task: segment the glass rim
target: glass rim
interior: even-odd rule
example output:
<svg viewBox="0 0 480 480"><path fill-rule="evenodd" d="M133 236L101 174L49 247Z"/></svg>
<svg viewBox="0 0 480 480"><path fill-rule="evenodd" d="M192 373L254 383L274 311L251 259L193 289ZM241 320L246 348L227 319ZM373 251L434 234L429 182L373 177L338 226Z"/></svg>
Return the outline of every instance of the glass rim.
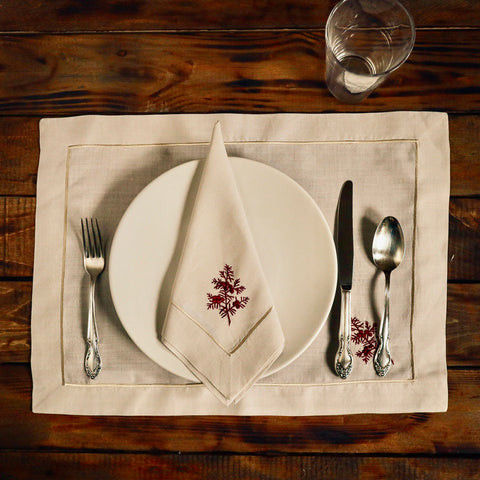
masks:
<svg viewBox="0 0 480 480"><path fill-rule="evenodd" d="M414 47L416 36L415 24L412 16L405 6L399 0L384 0L398 7L403 11L407 18L409 23L411 35L409 44L404 57L387 70L373 74L368 75L372 77L384 77L400 67L409 57ZM328 48L331 43L328 34L328 27L334 15L342 5L357 0L342 0L336 4L331 11L327 19L325 27L325 34L326 48ZM339 59L331 47L330 50L336 61L341 64Z"/></svg>

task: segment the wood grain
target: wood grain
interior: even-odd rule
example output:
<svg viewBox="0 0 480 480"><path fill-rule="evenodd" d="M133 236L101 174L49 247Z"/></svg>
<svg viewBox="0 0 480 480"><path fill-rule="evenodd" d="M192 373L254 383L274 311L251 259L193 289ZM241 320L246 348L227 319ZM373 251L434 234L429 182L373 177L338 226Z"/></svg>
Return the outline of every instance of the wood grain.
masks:
<svg viewBox="0 0 480 480"><path fill-rule="evenodd" d="M466 368L480 365L480 331L478 327L480 319L480 284L450 284L448 288L448 306L446 322L447 340L447 362L449 366L461 367ZM0 363L27 363L30 359L30 319L32 286L30 281L20 282L0 282Z"/></svg>
<svg viewBox="0 0 480 480"><path fill-rule="evenodd" d="M227 32L133 33L128 34L46 35L0 36L0 110L5 115L73 115L91 113L117 114L122 113L245 112L295 112L417 110L433 109L450 112L474 113L480 110L480 30L440 31L419 31L415 48L409 60L366 100L355 106L340 103L329 94L324 84L324 37L321 31L281 31Z"/></svg>
<svg viewBox="0 0 480 480"><path fill-rule="evenodd" d="M480 331L479 327L480 323L480 284L449 284L448 289L447 328L447 362L449 366L473 366L480 367Z"/></svg>
<svg viewBox="0 0 480 480"><path fill-rule="evenodd" d="M11 117L4 117L0 116L0 195L4 196L9 195L14 195L33 196L36 192L36 185L39 155L39 118Z"/></svg>
<svg viewBox="0 0 480 480"><path fill-rule="evenodd" d="M59 478L66 480L97 478L104 480L130 480L137 477L146 480L162 479L175 480L185 479L192 480L208 479L213 480L279 480L288 479L321 480L343 480L347 479L368 480L385 478L394 479L450 480L455 479L465 480L478 478L478 460L473 458L391 458L371 456L333 456L291 455L285 456L271 455L267 456L237 455L185 454L181 452L174 454L158 454L64 453L36 452L25 455L19 452L0 453L0 469L6 479L27 480L34 478Z"/></svg>
<svg viewBox="0 0 480 480"><path fill-rule="evenodd" d="M453 280L460 281L477 281L480 275L480 206L479 199L475 198L452 198L450 201L450 225L449 248L449 270L448 277Z"/></svg>
<svg viewBox="0 0 480 480"><path fill-rule="evenodd" d="M150 452L154 447L155 451L178 452L295 453L323 453L458 454L480 454L480 413L478 396L479 370L449 370L449 410L445 413L426 413L387 415L360 415L313 417L217 417L137 417L45 415L31 413L31 380L29 367L24 365L5 364L0 366L2 385L0 392L0 449L52 449Z"/></svg>
<svg viewBox="0 0 480 480"><path fill-rule="evenodd" d="M35 214L35 199L31 197L0 197L0 275L4 277L22 277L31 276L33 272L34 238Z"/></svg>
<svg viewBox="0 0 480 480"><path fill-rule="evenodd" d="M36 179L39 156L39 117L0 117L0 195L15 196L33 196L36 192ZM480 162L478 158L480 150L480 117L475 115L461 115L451 114L449 118L451 157L451 195L456 196L470 196L479 194Z"/></svg>
<svg viewBox="0 0 480 480"><path fill-rule="evenodd" d="M30 197L0 197L0 266L3 277L29 277L33 275L34 243L35 199ZM448 279L454 281L461 281L480 282L480 251L478 247L480 239L480 198L451 198L450 205L449 247Z"/></svg>
<svg viewBox="0 0 480 480"><path fill-rule="evenodd" d="M20 0L16 2L3 2L0 8L0 30L7 32L58 32L139 30L224 29L314 28L323 28L329 13L336 1L332 0L312 2L307 0L244 0L240 2L233 0L203 0L176 2L164 0L105 0L101 2L91 2L76 0L52 0L48 2L34 2L27 0ZM414 17L417 28L432 27L480 27L479 13L474 1L462 0L401 0Z"/></svg>
<svg viewBox="0 0 480 480"><path fill-rule="evenodd" d="M449 130L451 157L450 173L451 179L450 191L452 196L470 196L479 194L480 162L479 154L480 150L480 117L476 115L449 115Z"/></svg>
<svg viewBox="0 0 480 480"><path fill-rule="evenodd" d="M31 303L32 287L31 282L0 282L0 363L15 362L29 362L30 358L30 337Z"/></svg>

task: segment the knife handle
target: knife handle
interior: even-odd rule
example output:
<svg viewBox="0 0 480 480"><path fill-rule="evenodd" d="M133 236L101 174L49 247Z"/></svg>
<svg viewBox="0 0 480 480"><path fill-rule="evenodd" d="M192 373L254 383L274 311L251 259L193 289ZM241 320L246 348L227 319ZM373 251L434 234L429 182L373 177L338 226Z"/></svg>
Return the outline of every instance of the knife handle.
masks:
<svg viewBox="0 0 480 480"><path fill-rule="evenodd" d="M351 325L351 293L350 289L341 288L341 308L339 334L339 345L335 360L335 372L340 378L345 379L348 377L352 370L353 362L353 358L350 347Z"/></svg>

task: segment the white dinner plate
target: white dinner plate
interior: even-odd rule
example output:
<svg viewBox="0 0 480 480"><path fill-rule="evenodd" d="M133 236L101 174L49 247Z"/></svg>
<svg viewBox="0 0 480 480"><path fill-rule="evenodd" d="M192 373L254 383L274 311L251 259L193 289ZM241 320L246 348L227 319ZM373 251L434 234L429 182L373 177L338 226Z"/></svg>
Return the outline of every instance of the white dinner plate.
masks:
<svg viewBox="0 0 480 480"><path fill-rule="evenodd" d="M315 339L328 317L335 293L337 273L336 253L331 233L323 214L312 198L291 178L270 166L251 160L232 158L232 164L238 187L263 268L273 296L285 337L285 349L265 375L276 372L297 358ZM113 239L109 259L109 278L112 297L118 315L126 331L139 348L154 361L169 371L191 381L198 381L179 359L163 346L159 339L179 257L198 182L199 172L197 159L180 165L159 176L142 190L132 202L122 217Z"/></svg>

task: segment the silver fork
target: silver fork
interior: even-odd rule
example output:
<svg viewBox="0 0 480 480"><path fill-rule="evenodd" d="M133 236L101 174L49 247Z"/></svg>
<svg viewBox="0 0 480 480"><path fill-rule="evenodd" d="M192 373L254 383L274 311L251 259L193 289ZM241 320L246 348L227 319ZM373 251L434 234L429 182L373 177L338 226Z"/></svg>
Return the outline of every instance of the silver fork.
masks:
<svg viewBox="0 0 480 480"><path fill-rule="evenodd" d="M97 219L89 218L91 219L81 219L81 224L84 253L84 268L90 279L89 305L88 316L87 339L87 348L84 363L85 372L89 378L95 379L102 367L101 360L98 348L99 339L96 321L95 294L95 286L97 278L102 272L105 266L105 258L102 244L100 231Z"/></svg>

